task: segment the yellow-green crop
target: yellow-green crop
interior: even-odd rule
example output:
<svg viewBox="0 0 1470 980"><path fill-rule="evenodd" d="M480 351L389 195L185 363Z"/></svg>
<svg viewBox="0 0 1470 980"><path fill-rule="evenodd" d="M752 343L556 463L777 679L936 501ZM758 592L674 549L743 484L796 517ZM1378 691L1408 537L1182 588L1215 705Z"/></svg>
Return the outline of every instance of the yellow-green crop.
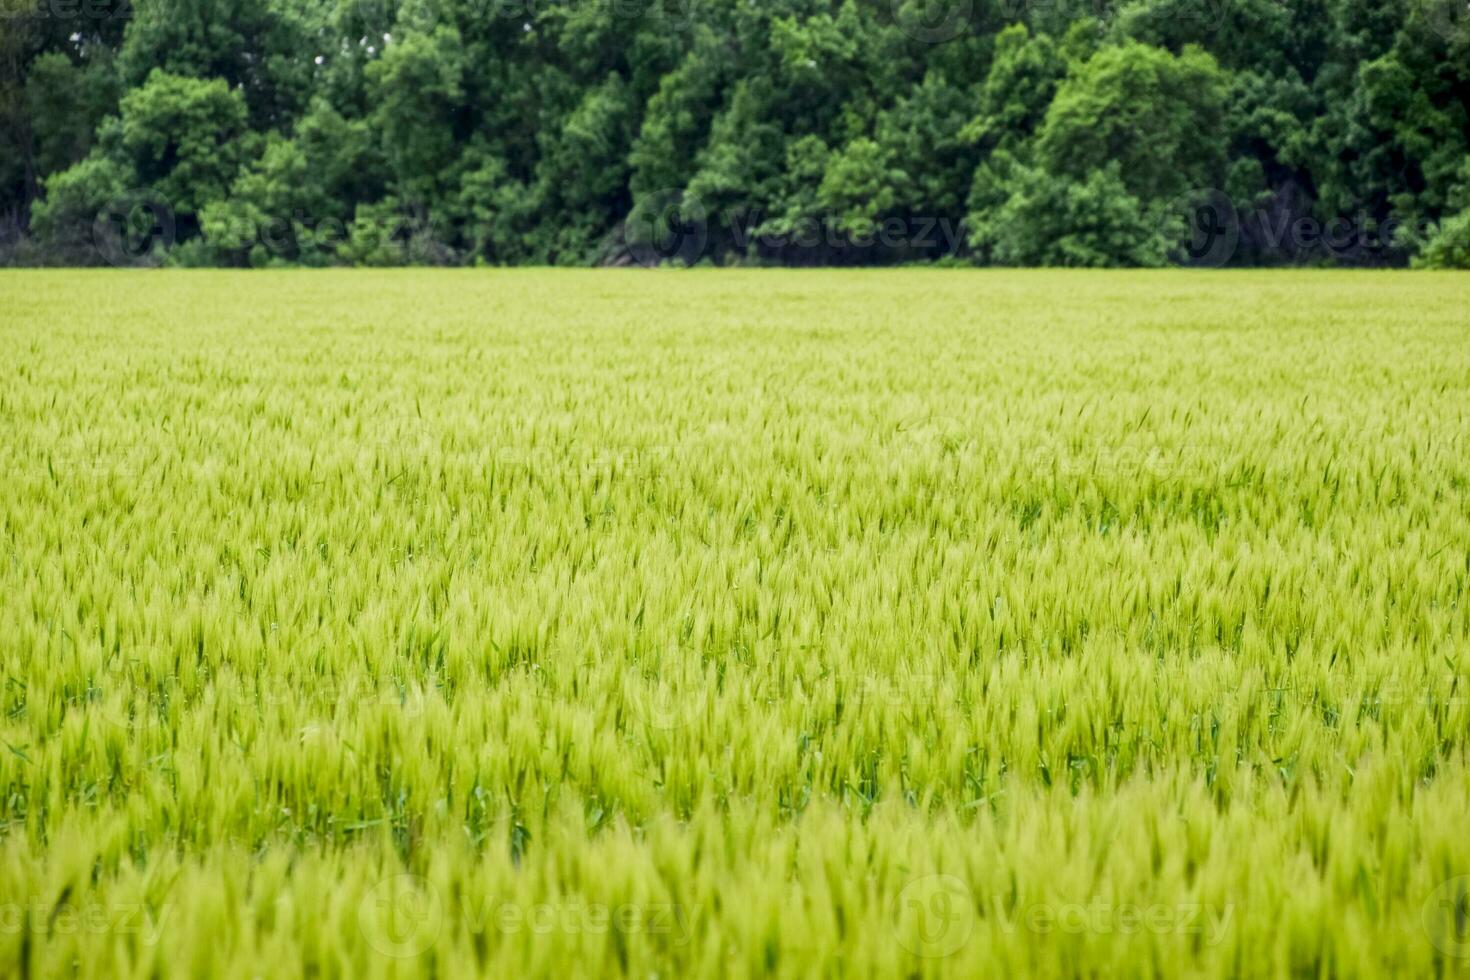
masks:
<svg viewBox="0 0 1470 980"><path fill-rule="evenodd" d="M4 273L0 291L0 973L97 976L1196 976L1459 975L1470 970L1470 278L1422 274L929 272Z"/></svg>

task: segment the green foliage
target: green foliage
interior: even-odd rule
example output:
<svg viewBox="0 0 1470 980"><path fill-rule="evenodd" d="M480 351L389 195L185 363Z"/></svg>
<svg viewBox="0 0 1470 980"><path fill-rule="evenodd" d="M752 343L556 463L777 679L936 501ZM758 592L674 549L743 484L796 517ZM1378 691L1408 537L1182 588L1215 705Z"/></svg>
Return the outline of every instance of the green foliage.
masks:
<svg viewBox="0 0 1470 980"><path fill-rule="evenodd" d="M1004 199L977 228L974 244L999 264L1021 266L1099 267L1163 265L1169 257L1173 227L1163 221L1158 209L1149 207L1130 193L1116 161L1094 170L1081 179L1056 175L1040 169L1022 167L1006 182Z"/></svg>
<svg viewBox="0 0 1470 980"><path fill-rule="evenodd" d="M77 273L0 270L3 438L0 443L0 958L7 976L91 980L524 978L737 980L1186 977L1207 980L1463 976L1470 809L1470 490L1466 276L1393 272L761 271L565 270ZM383 261L420 261L408 223Z"/></svg>
<svg viewBox="0 0 1470 980"><path fill-rule="evenodd" d="M220 79L232 91L238 91L248 106L252 125L260 130L289 124L306 106L314 84L313 45L321 39L327 7L320 0L131 0L127 31L117 55L120 72L128 86L144 86L155 71L201 79Z"/></svg>
<svg viewBox="0 0 1470 980"><path fill-rule="evenodd" d="M1416 266L1423 268L1454 269L1470 269L1470 207L1444 220L1426 244L1422 252L1416 259Z"/></svg>
<svg viewBox="0 0 1470 980"><path fill-rule="evenodd" d="M883 149L875 142L866 138L855 140L829 159L817 195L818 207L832 216L837 227L846 232L862 235L871 233L876 221L891 211L898 199L894 186L906 181L906 176L894 169Z"/></svg>
<svg viewBox="0 0 1470 980"><path fill-rule="evenodd" d="M36 232L57 254L90 265L80 258L92 240L92 231L99 214L126 194L135 185L126 169L107 156L90 156L75 165L48 178L46 182L47 197L35 205L33 221Z"/></svg>
<svg viewBox="0 0 1470 980"><path fill-rule="evenodd" d="M698 203L711 261L874 263L911 260L1153 262L1159 254L1155 216L1205 189L1224 191L1244 218L1225 261L1252 264L1310 261L1405 264L1424 243L1419 237L1365 244L1363 230L1389 224L1442 225L1460 211L1450 200L1470 146L1470 19L1459 0L1300 0L1060 0L1024 5L998 0L707 3L702 0L549 0L134 0L86 0L86 30L48 8L69 0L14 0L0 45L0 256L34 234L37 254L71 262L87 208L117 183L176 211L175 243L191 263L254 264L408 260L564 264L628 261L620 247L656 200ZM435 232L373 244L347 230L363 215L404 214ZM964 224L963 245L866 244L870 231ZM1282 233L1301 222L1349 224L1359 232L1350 246L1325 253ZM1101 213L1084 218L1087 201L1107 202ZM240 232L211 243L211 230Z"/></svg>
<svg viewBox="0 0 1470 980"><path fill-rule="evenodd" d="M103 130L104 152L116 153L140 186L153 188L181 212L197 212L206 204L224 196L245 153L246 108L239 92L230 89L222 79L203 80L169 75L156 69L144 85L128 92L121 101L119 124Z"/></svg>
<svg viewBox="0 0 1470 980"><path fill-rule="evenodd" d="M373 122L382 135L383 147L400 193L425 200L433 198L438 190L438 178L453 160L456 142L456 119L463 97L464 49L457 30L441 25L428 34L413 31L386 47L381 57L367 65L366 76L370 102L374 105Z"/></svg>
<svg viewBox="0 0 1470 980"><path fill-rule="evenodd" d="M976 170L969 197L971 244L983 259L1007 265L1106 266L1157 266L1169 260L1181 229L1168 220L1172 202L1225 183L1225 77L1209 54L1189 46L1179 55L1135 42L1103 47L1061 77L1061 63L1049 38L1032 38L1019 26L1001 34L993 67L982 91L983 111L965 132L970 139L994 150Z"/></svg>
<svg viewBox="0 0 1470 980"><path fill-rule="evenodd" d="M681 64L662 78L657 91L648 101L640 129L629 154L631 192L637 197L681 186L687 180L719 104L720 89L726 74L721 42L711 30L701 26L697 31L692 49Z"/></svg>
<svg viewBox="0 0 1470 980"><path fill-rule="evenodd" d="M155 71L144 86L131 90L122 98L118 116L108 118L100 127L98 145L87 159L47 179L48 198L36 207L37 232L59 247L78 241L104 208L126 194L148 194L177 214L193 216L212 203L224 199L246 152L246 109L242 98L221 80L204 81Z"/></svg>
<svg viewBox="0 0 1470 980"><path fill-rule="evenodd" d="M116 104L121 93L112 59L104 48L95 56L79 61L55 50L38 56L31 65L25 87L26 107L31 123L35 169L40 173L48 174L63 170L84 158L90 152L97 126Z"/></svg>
<svg viewBox="0 0 1470 980"><path fill-rule="evenodd" d="M1052 38L1043 34L1032 37L1024 25L1012 25L997 35L994 60L979 93L977 116L965 132L969 140L1000 150L1010 150L1030 139L1045 117L1060 82L1066 73L1066 64Z"/></svg>
<svg viewBox="0 0 1470 980"><path fill-rule="evenodd" d="M908 215L959 217L963 214L964 197L974 166L972 154L962 132L974 110L971 97L965 89L951 84L942 72L932 71L906 96L881 114L876 125L876 139L894 177L889 189L894 199L891 208Z"/></svg>
<svg viewBox="0 0 1470 980"><path fill-rule="evenodd" d="M1470 159L1467 159L1459 175L1459 180L1451 197L1451 208L1460 208L1457 212L1453 211L1434 228L1421 253L1416 257L1415 264L1423 268L1454 269L1470 269Z"/></svg>
<svg viewBox="0 0 1470 980"><path fill-rule="evenodd" d="M1178 57L1160 49L1136 43L1103 49L1069 75L1058 89L1037 136L1036 161L1051 176L1081 182L1111 166L1131 194L1147 204L1169 199L1196 189L1220 186L1228 137L1224 127L1224 78L1213 58L1198 48L1189 48Z"/></svg>

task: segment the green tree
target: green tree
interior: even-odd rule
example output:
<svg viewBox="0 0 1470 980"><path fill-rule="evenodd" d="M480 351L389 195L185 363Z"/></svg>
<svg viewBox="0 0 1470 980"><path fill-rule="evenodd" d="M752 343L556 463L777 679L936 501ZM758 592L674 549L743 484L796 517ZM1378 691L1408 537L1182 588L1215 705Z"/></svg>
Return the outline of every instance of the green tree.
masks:
<svg viewBox="0 0 1470 980"><path fill-rule="evenodd" d="M1060 84L1037 136L1037 162L1048 174L1081 182L1115 164L1128 193L1147 204L1167 200L1201 188L1218 187L1223 180L1228 133L1225 127L1225 78L1214 59L1200 48L1188 47L1179 57L1157 48L1132 42L1102 49Z"/></svg>
<svg viewBox="0 0 1470 980"><path fill-rule="evenodd" d="M1010 194L985 229L985 243L992 258L1001 265L1082 267L1157 266L1168 262L1174 231L1159 212L1151 211L1130 193L1117 162L1105 165L1079 180L1057 180L1054 176L1036 168L1021 168L1009 182Z"/></svg>
<svg viewBox="0 0 1470 980"><path fill-rule="evenodd" d="M131 90L121 99L119 115L105 120L100 128L98 144L85 160L46 179L47 199L36 207L36 225L43 236L59 244L82 241L100 212L122 196L145 193L170 211L172 218L182 222L181 237L204 206L225 198L246 148L246 108L240 94L218 79L206 81L154 71L143 86Z"/></svg>
<svg viewBox="0 0 1470 980"><path fill-rule="evenodd" d="M428 202L437 198L447 169L455 159L459 138L465 134L462 120L464 55L463 43L456 28L440 25L428 34L411 31L387 45L380 59L367 66L366 77L372 103L376 106L373 116L399 194L409 199Z"/></svg>

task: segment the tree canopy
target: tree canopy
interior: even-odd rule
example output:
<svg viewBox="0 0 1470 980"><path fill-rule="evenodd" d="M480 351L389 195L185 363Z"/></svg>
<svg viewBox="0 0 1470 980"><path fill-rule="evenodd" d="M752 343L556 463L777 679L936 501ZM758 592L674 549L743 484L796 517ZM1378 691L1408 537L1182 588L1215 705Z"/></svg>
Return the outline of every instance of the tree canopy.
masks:
<svg viewBox="0 0 1470 980"><path fill-rule="evenodd" d="M1470 264L1470 7L1462 0L778 0L744 3L686 0L9 0L0 31L0 260L13 263L168 263L185 265L770 263L867 264L938 260L1011 265Z"/></svg>

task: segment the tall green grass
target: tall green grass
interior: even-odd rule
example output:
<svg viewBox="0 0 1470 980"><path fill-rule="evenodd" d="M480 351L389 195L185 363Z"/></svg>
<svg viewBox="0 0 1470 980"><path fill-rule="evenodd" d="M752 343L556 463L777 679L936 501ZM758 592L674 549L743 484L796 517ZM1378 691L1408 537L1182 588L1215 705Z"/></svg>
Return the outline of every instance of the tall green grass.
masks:
<svg viewBox="0 0 1470 980"><path fill-rule="evenodd" d="M0 972L33 976L569 976L1454 975L1470 973L1470 279L1412 274L407 272L400 273L0 274Z"/></svg>

